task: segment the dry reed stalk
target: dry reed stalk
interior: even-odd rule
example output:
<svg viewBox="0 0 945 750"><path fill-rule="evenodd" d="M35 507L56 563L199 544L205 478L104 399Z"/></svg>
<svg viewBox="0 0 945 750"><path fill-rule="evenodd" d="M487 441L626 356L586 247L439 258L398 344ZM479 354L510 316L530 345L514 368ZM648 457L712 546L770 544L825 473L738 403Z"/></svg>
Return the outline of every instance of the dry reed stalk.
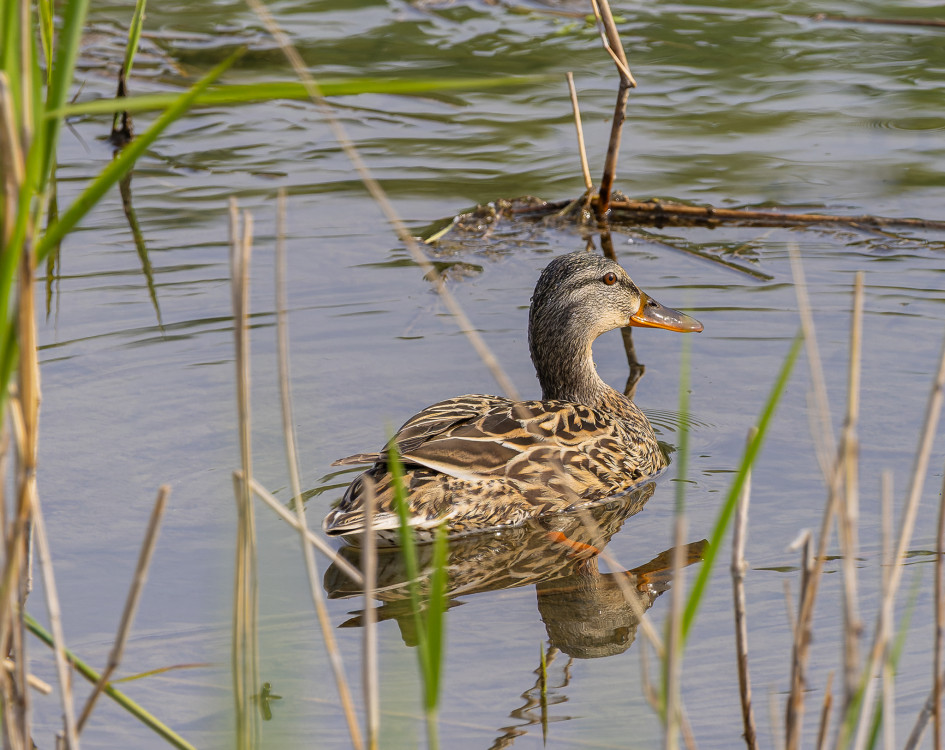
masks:
<svg viewBox="0 0 945 750"><path fill-rule="evenodd" d="M297 517L292 513L271 493L254 479L249 482L251 488L258 498L264 502L284 521L297 530L303 532L306 539L310 544L321 551L343 572L358 585L363 585L363 577L360 571L336 552L309 529L299 525Z"/></svg>
<svg viewBox="0 0 945 750"><path fill-rule="evenodd" d="M824 697L821 709L820 720L816 746L817 750L825 750L830 721L830 717L832 706L832 684L834 674L832 670L828 675L827 681L824 692Z"/></svg>
<svg viewBox="0 0 945 750"><path fill-rule="evenodd" d="M362 573L364 578L363 633L363 669L362 676L365 710L366 733L368 750L377 750L380 724L377 634L377 618L374 602L377 562L376 536L372 529L375 507L374 481L369 477L364 477L365 497L365 526L362 543Z"/></svg>
<svg viewBox="0 0 945 750"><path fill-rule="evenodd" d="M584 139L582 123L579 105L572 72L568 71L566 74L575 123L581 167L586 189L588 191L593 190L593 184L589 169Z"/></svg>
<svg viewBox="0 0 945 750"><path fill-rule="evenodd" d="M113 645L106 665L87 700L77 723L76 731L80 734L91 713L96 702L123 658L123 654L148 573L170 489L169 485L162 485L159 489L149 520L139 553L136 569L126 599L125 605Z"/></svg>
<svg viewBox="0 0 945 750"><path fill-rule="evenodd" d="M331 107L323 97L317 83L306 67L297 50L260 0L247 0L247 3L258 16L282 50L310 97L326 120L340 146L351 162L369 193L408 250L413 260L433 284L436 291L455 320L460 330L467 338L506 396L514 400L520 400L516 388L447 287L443 278L426 256L417 242L395 210L386 193L371 173Z"/></svg>
<svg viewBox="0 0 945 750"><path fill-rule="evenodd" d="M881 543L880 588L883 605L881 611L882 615L881 628L887 638L892 628L892 602L886 595L889 583L889 569L892 564L890 544L890 530L893 526L892 502L893 494L892 473L888 470L884 470L881 475ZM895 673L891 651L887 648L883 666L883 720L884 742L886 750L892 750L895 746L895 712L894 699Z"/></svg>
<svg viewBox="0 0 945 750"><path fill-rule="evenodd" d="M838 532L841 548L841 564L843 572L844 602L844 690L843 709L844 713L855 698L859 680L859 643L862 633L862 623L858 610L856 563L858 544L857 536L858 514L858 447L857 428L859 411L862 323L864 300L863 272L858 272L855 278L850 340L847 398L847 411L841 434L840 459L842 466L844 492L842 498L841 511L838 515Z"/></svg>
<svg viewBox="0 0 945 750"><path fill-rule="evenodd" d="M239 749L254 747L258 744L258 725L252 694L258 683L258 595L255 522L249 482L252 478L251 452L249 334L248 330L249 262L252 244L252 217L244 211L242 233L236 200L230 199L230 236L231 242L230 263L233 317L234 321L237 401L242 471L239 476L234 475L234 488L238 513L235 570L232 659L236 728L236 742Z"/></svg>
<svg viewBox="0 0 945 750"><path fill-rule="evenodd" d="M900 524L900 531L889 572L888 590L884 594L874 630L874 636L865 668L867 675L873 675L888 646L888 636L881 630L884 619L883 608L888 607L891 612L903 571L901 563L911 539L930 458L931 451L945 393L945 341L943 345L936 374L928 399L923 426L918 443L906 501ZM872 699L875 688L875 680L867 680L861 703L861 708L854 747L865 747L872 711ZM934 700L934 685L930 699Z"/></svg>
<svg viewBox="0 0 945 750"><path fill-rule="evenodd" d="M325 603L325 595L321 586L314 552L307 539L308 529L298 469L298 457L292 413L291 390L289 374L289 349L287 315L285 240L285 190L280 190L278 195L277 236L275 259L275 285L277 316L277 353L280 389L281 410L287 462L296 513L296 519L311 595L324 636L325 643L354 747L359 748L363 745L340 654L333 637L329 634L332 628Z"/></svg>
<svg viewBox="0 0 945 750"><path fill-rule="evenodd" d="M804 711L804 695L806 687L806 668L811 640L810 618L801 614L812 609L813 590L818 574L813 557L811 532L805 531L792 546L792 550L802 546L802 559L801 564L802 574L799 598L799 612L792 649L791 684L785 718L785 745L788 750L795 750L799 747Z"/></svg>
<svg viewBox="0 0 945 750"><path fill-rule="evenodd" d="M683 647L682 632L682 616L685 607L684 594L684 550L686 530L686 521L684 509L677 503L674 526L674 547L672 559L672 582L671 603L668 623L667 646L664 664L665 704L665 747L669 750L676 750L679 746L679 733L682 708L681 699L682 651Z"/></svg>
<svg viewBox="0 0 945 750"><path fill-rule="evenodd" d="M735 614L735 629L737 662L744 733L744 739L749 750L757 750L757 735L751 697L751 686L748 662L748 649L745 592L744 583L747 566L744 556L751 488L751 473L749 468L739 502L733 530L731 572L733 584L733 595ZM748 434L747 443L751 444L756 438L758 428L752 427Z"/></svg>
<svg viewBox="0 0 945 750"><path fill-rule="evenodd" d="M52 691L52 686L43 680L30 673L27 677L27 681L30 686L38 692L48 696ZM15 663L10 658L3 658L2 663L3 669L12 674L17 668Z"/></svg>
<svg viewBox="0 0 945 750"><path fill-rule="evenodd" d="M56 671L60 689L60 699L63 715L63 726L65 747L77 749L79 745L75 716L75 709L70 670L65 655L65 641L62 626L61 611L53 569L49 544L38 494L32 496L32 519L36 535L37 547L41 563L44 589L53 642Z"/></svg>
<svg viewBox="0 0 945 750"><path fill-rule="evenodd" d="M613 60L618 70L620 80L608 147L599 193L599 199L596 205L598 219L603 222L609 209L621 139L630 89L637 85L632 75L623 46L607 0L591 0L594 13L600 29L605 49Z"/></svg>
<svg viewBox="0 0 945 750"><path fill-rule="evenodd" d="M932 715L933 721L933 747L937 750L941 750L942 744L942 676L940 672L942 665L943 630L945 630L945 598L943 598L943 553L945 553L945 482L940 493L938 518L936 536L936 554L934 580L935 625L933 647L933 687L932 691L933 701Z"/></svg>

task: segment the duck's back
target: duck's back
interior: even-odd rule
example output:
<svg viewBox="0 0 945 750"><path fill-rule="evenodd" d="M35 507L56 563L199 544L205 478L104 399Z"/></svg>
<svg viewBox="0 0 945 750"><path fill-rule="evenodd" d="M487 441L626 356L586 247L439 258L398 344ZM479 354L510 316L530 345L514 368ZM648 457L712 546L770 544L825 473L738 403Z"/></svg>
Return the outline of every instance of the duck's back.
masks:
<svg viewBox="0 0 945 750"><path fill-rule="evenodd" d="M620 494L666 465L648 420L631 401L613 391L613 402L598 408L557 400L518 402L496 396L470 395L445 400L426 408L403 425L391 441L396 444L405 468L404 481L413 524L423 530L446 521L452 534L521 523L524 519ZM398 523L386 453L357 455L336 463L375 463L350 485L339 505L325 518L324 529L330 534L349 535L364 528L365 478L374 482L376 530L396 530Z"/></svg>

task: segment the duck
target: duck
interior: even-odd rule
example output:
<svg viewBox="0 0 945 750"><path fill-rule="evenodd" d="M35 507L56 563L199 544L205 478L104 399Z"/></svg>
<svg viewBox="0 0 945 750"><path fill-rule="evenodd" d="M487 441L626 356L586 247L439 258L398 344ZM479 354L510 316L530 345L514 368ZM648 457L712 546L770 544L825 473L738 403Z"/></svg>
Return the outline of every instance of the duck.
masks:
<svg viewBox="0 0 945 750"><path fill-rule="evenodd" d="M703 331L702 323L679 311L664 306L641 290L618 262L585 250L555 257L541 272L531 299L528 321L528 345L542 394L540 400L519 401L495 395L472 394L446 399L423 409L400 427L381 452L358 454L334 461L334 466L370 464L347 488L343 496L322 522L324 533L357 545L365 530L365 506L368 491L374 492L372 530L380 543L398 544L399 523L388 451L394 447L400 458L410 526L419 542L431 540L437 528L444 525L450 538L521 525L528 520L572 510L623 494L658 474L668 463L649 422L633 401L601 380L593 360L592 344L603 332L630 326L694 333Z"/></svg>

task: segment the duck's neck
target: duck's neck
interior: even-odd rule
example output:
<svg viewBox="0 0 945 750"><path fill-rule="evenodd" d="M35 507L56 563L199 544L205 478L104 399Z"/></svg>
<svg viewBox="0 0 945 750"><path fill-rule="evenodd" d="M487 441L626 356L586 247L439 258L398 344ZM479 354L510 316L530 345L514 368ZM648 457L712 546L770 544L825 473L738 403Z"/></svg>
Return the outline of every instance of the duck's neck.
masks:
<svg viewBox="0 0 945 750"><path fill-rule="evenodd" d="M529 337L530 352L542 390L542 397L546 400L555 399L575 402L594 407L612 406L629 400L605 383L598 374L593 361L592 348L593 339L589 337L587 330L580 330L580 323L573 322L571 331L566 324L560 328L554 325L532 325Z"/></svg>

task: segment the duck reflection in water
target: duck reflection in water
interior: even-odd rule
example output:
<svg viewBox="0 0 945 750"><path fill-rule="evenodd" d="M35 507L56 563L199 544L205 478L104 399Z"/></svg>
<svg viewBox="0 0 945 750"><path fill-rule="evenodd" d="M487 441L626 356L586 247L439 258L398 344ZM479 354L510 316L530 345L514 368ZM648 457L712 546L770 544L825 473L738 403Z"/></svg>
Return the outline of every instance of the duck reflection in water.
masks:
<svg viewBox="0 0 945 750"><path fill-rule="evenodd" d="M670 585L674 550L668 550L646 563L628 571L600 573L597 558L627 518L639 512L655 491L655 483L649 482L614 500L576 512L531 519L521 526L495 532L449 540L447 563L449 608L461 604L459 597L535 584L539 611L552 646L575 658L593 658L624 652L634 640L639 618ZM398 623L404 642L409 646L417 645L404 561L398 547L379 550L375 598L381 603L376 610L377 621L393 619ZM330 598L357 597L364 592L333 564L326 572L324 584ZM432 545L418 546L419 591L428 593L432 564ZM687 545L683 559L687 565L700 560L707 542L702 541ZM360 569L361 548L346 546L339 553ZM360 627L364 612L355 610L342 627Z"/></svg>

